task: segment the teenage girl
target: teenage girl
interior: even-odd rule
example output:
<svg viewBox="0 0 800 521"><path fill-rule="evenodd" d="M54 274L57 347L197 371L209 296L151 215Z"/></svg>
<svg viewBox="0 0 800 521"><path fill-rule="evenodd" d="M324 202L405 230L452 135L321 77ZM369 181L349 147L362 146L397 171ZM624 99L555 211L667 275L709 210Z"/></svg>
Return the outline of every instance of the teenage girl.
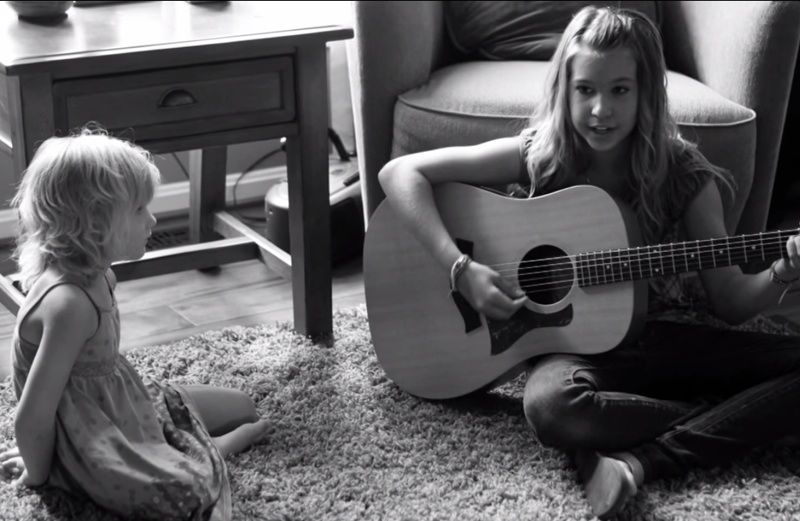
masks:
<svg viewBox="0 0 800 521"><path fill-rule="evenodd" d="M508 318L529 301L523 292L490 267L461 254L443 224L432 196L432 186L449 180L485 186L521 182L533 197L581 183L598 186L631 206L646 241L651 244L725 236L722 197L734 189L729 175L708 162L693 144L682 138L667 106L665 65L659 31L647 18L632 10L589 7L582 9L568 25L551 62L548 91L529 127L518 136L498 139L473 146L444 148L400 157L385 165L378 178L394 211L441 265L443 278L455 274L455 287L477 311L496 319ZM649 323L639 341L602 354L585 356L556 354L537 358L529 374L524 396L524 411L542 443L566 450L575 457L593 513L604 518L614 515L644 482L686 472L690 467L722 464L753 447L799 431L796 412L800 406L800 346L794 338L731 331L665 320L664 304L685 302L684 282L676 277L664 284L652 283ZM786 255L761 273L745 274L736 266L701 271L700 279L715 316L735 325L778 302L788 286L800 277L799 239L795 236L786 241Z"/></svg>

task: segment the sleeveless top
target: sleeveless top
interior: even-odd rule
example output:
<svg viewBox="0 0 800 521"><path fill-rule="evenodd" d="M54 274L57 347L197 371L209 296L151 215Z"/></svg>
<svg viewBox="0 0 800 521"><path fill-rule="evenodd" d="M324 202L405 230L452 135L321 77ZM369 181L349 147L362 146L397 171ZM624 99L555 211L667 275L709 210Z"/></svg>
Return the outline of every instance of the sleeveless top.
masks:
<svg viewBox="0 0 800 521"><path fill-rule="evenodd" d="M694 321L707 322L716 320L711 312L703 289L698 278L691 273L648 279L648 319L684 321L687 313L694 315ZM663 189L659 192L667 212L666 219L648 242L650 244L670 243L687 240L683 227L683 218L690 203L706 184L714 179L714 175L708 171L687 170L684 166L685 157L680 157L671 167L664 183ZM518 185L512 188L511 195L526 196L530 191L530 180L525 159L532 141L533 132L528 129L519 134L522 140L521 153L523 164L523 173ZM565 187L549 183L537 188L537 195L543 195ZM638 215L635 202L631 197L625 203ZM643 228L640 221L638 227Z"/></svg>
<svg viewBox="0 0 800 521"><path fill-rule="evenodd" d="M95 308L98 319L98 328L79 353L58 405L55 426L56 431L53 463L47 483L81 498L87 498L118 515L143 520L230 520L230 491L225 463L211 437L204 427L192 401L181 387L152 383L148 387L119 350L119 314L110 281L106 273L105 280L112 299L111 307L102 307L77 280L64 275L46 284L35 284L18 314L14 334L12 359L14 391L19 400L39 345L20 337L20 324L53 288L63 284L71 284L81 289Z"/></svg>

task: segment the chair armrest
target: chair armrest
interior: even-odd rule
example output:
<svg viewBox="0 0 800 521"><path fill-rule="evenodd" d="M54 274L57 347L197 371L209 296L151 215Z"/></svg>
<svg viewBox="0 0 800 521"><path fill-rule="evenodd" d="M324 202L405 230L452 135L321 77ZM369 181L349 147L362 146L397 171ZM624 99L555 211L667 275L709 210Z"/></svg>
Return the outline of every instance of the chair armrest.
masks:
<svg viewBox="0 0 800 521"><path fill-rule="evenodd" d="M697 79L732 101L755 110L757 117L757 136L755 169L751 192L745 205L738 229L740 233L762 231L766 223L793 73L797 59L800 40L800 3L792 2L681 1L677 2L661 2L663 13L662 33L668 67Z"/></svg>
<svg viewBox="0 0 800 521"><path fill-rule="evenodd" d="M444 61L447 42L441 2L415 1L355 1L353 15L355 38L347 43L348 63L354 112L355 133L365 214L367 218L384 196L377 180L378 172L390 158L394 107L398 94L424 83L430 75Z"/></svg>

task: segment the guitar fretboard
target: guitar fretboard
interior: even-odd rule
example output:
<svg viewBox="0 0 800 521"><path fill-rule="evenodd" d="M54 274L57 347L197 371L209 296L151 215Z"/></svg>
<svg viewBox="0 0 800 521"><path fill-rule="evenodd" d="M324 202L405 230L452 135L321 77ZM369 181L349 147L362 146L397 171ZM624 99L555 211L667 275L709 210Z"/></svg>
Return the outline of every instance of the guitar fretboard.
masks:
<svg viewBox="0 0 800 521"><path fill-rule="evenodd" d="M623 249L581 253L574 258L578 284L583 287L666 276L681 273L704 270L759 261L773 260L786 255L785 244L789 237L797 234L799 230L784 230L711 239L673 243Z"/></svg>

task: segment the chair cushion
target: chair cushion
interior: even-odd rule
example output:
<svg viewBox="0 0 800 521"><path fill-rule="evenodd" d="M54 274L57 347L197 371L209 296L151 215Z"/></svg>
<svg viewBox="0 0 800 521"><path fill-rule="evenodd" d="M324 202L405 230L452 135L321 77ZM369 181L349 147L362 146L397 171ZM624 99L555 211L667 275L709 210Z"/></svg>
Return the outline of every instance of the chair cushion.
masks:
<svg viewBox="0 0 800 521"><path fill-rule="evenodd" d="M641 12L658 25L659 21L659 6L653 1L564 1L453 1L443 2L446 27L451 40L456 48L466 55L474 55L486 59L500 60L511 59L550 60L563 32L574 14L587 5L623 7Z"/></svg>
<svg viewBox="0 0 800 521"><path fill-rule="evenodd" d="M435 71L426 84L401 94L395 104L392 157L440 147L475 144L497 138L514 135L527 126L536 101L542 97L548 61L475 61L456 64ZM684 136L699 144L701 150L712 163L731 171L738 186L735 201L726 201L726 221L733 224L737 222L750 191L754 169L756 138L755 112L725 98L701 83L687 76L669 71L667 90L671 113L678 123Z"/></svg>

